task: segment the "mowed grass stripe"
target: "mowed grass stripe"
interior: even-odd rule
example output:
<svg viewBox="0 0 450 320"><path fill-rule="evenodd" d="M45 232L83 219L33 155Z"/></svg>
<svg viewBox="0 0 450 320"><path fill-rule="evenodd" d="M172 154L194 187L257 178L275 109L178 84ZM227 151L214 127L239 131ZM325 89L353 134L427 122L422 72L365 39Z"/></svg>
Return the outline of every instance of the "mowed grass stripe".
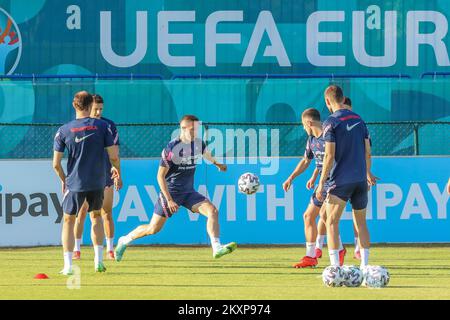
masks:
<svg viewBox="0 0 450 320"><path fill-rule="evenodd" d="M326 288L321 282L321 272L329 263L326 248L318 268L298 270L290 266L304 255L304 248L282 247L248 247L240 248L232 254L217 260L213 260L210 248L202 247L129 247L122 262L106 261L107 271L104 275L94 273L92 248L82 247L82 260L74 263L81 268L81 290L68 290L66 283L68 278L57 274L62 267L62 250L58 247L15 249L0 249L0 283L1 299L204 299L407 299L450 299L450 248L445 246L413 247L384 247L376 246L371 251L371 264L385 265L391 273L391 281L388 287L383 289L353 288ZM346 264L360 264L352 256L353 248L347 247L348 252ZM33 280L35 273L46 273L50 280Z"/></svg>

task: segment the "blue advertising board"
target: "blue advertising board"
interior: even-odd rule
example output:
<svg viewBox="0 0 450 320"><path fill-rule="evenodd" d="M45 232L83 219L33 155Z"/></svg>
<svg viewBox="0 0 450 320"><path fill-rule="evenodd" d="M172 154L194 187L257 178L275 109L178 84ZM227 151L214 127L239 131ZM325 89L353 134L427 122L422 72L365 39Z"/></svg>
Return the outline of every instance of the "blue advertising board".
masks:
<svg viewBox="0 0 450 320"><path fill-rule="evenodd" d="M239 163L239 159L229 166L227 172L218 172L216 168L207 164L202 164L197 168L196 185L200 193L207 194L219 210L221 235L224 242L233 241L243 244L295 244L304 242L303 221L302 215L309 202L312 191L307 190L305 186L312 172L313 165L302 175L296 179L290 192L286 193L282 190L282 184L297 164L298 159L294 158L252 160L256 163ZM373 172L382 179L369 193L368 224L373 243L397 243L450 242L450 220L448 216L448 195L445 188L449 175L450 157L433 158L397 157L395 158L375 158L373 162ZM159 188L156 181L156 175L159 160L123 160L124 187L116 196L113 213L116 223L116 237L124 235L139 225L148 223L152 215L154 203L157 199ZM136 241L136 244L206 244L210 241L206 231L206 219L190 212L182 207L167 223L159 234ZM261 184L258 194L247 196L237 191L237 180L243 172L252 172L260 176ZM344 242L353 242L351 207L346 207L341 224L341 235ZM89 240L89 234L85 233L86 244Z"/></svg>

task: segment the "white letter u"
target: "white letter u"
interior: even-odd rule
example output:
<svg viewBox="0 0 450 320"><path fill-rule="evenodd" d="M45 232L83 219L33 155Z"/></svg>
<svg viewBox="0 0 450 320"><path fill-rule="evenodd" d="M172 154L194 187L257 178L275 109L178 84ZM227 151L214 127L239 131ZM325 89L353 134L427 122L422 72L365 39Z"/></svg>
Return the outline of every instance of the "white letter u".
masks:
<svg viewBox="0 0 450 320"><path fill-rule="evenodd" d="M137 27L136 25L136 47L133 53L127 56L119 56L113 51L111 41L111 11L102 11L100 14L100 49L102 55L108 63L114 66L122 68L133 67L143 60L146 54L147 48L147 11L138 11L136 14Z"/></svg>

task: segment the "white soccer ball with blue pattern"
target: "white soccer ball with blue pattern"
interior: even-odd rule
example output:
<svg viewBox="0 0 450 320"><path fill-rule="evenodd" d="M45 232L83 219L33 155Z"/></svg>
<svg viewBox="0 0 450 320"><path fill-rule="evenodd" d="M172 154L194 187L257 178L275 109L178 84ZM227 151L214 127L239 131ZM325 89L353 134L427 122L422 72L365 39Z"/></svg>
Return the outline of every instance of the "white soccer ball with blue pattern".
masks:
<svg viewBox="0 0 450 320"><path fill-rule="evenodd" d="M341 268L343 269L344 277L344 283L343 281L344 286L349 287L360 287L363 281L363 273L357 266L351 265L345 265Z"/></svg>
<svg viewBox="0 0 450 320"><path fill-rule="evenodd" d="M238 181L238 185L239 191L245 194L250 195L254 194L258 191L260 184L259 178L255 174L247 172L241 175Z"/></svg>
<svg viewBox="0 0 450 320"><path fill-rule="evenodd" d="M328 287L339 287L343 285L345 279L344 277L344 273L342 268L338 266L330 266L326 268L325 268L322 274L322 279L324 284Z"/></svg>
<svg viewBox="0 0 450 320"><path fill-rule="evenodd" d="M388 269L382 266L371 266L369 265L364 268L363 272L364 276L364 280L363 282L364 286L371 288L381 288L386 287L389 283L390 279L390 275Z"/></svg>

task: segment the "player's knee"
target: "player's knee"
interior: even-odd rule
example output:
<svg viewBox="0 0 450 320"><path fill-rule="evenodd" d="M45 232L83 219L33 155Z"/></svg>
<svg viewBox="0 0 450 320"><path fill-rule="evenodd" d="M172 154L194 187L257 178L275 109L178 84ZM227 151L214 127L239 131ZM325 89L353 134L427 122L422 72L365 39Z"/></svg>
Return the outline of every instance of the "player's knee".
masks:
<svg viewBox="0 0 450 320"><path fill-rule="evenodd" d="M327 227L333 227L339 224L339 218L334 215L329 215L331 216L327 217L326 223Z"/></svg>
<svg viewBox="0 0 450 320"><path fill-rule="evenodd" d="M75 224L76 218L77 217L65 214L64 217L64 223L67 224Z"/></svg>
<svg viewBox="0 0 450 320"><path fill-rule="evenodd" d="M102 213L102 217L105 222L111 222L113 221L112 216L113 215L109 212L103 211Z"/></svg>
<svg viewBox="0 0 450 320"><path fill-rule="evenodd" d="M312 223L312 222L314 219L315 218L312 212L308 211L306 211L303 216L304 222L304 223L308 223L308 224Z"/></svg>
<svg viewBox="0 0 450 320"><path fill-rule="evenodd" d="M153 225L149 225L146 229L145 234L146 236L151 235L153 235L157 233L161 230L161 227Z"/></svg>
<svg viewBox="0 0 450 320"><path fill-rule="evenodd" d="M209 209L208 207L208 217L211 218L215 219L218 218L218 210L215 206L211 205Z"/></svg>
<svg viewBox="0 0 450 320"><path fill-rule="evenodd" d="M95 226L102 223L102 220L101 215L92 215L91 218L91 222L93 226Z"/></svg>

